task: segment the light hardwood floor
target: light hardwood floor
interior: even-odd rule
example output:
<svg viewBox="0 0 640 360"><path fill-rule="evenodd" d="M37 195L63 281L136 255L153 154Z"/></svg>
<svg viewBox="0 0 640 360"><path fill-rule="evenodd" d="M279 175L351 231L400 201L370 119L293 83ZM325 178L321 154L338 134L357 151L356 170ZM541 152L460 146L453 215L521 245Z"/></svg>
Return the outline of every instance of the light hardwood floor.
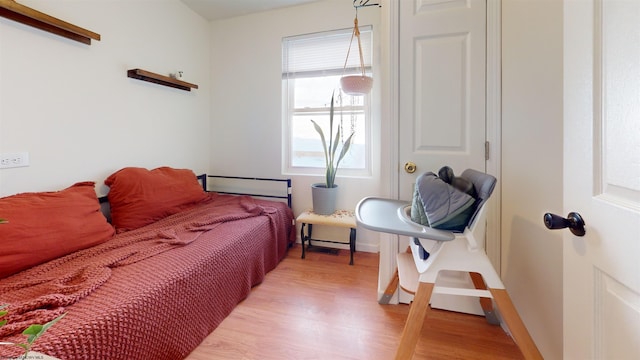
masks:
<svg viewBox="0 0 640 360"><path fill-rule="evenodd" d="M309 252L305 260L300 259L301 247L297 244L275 270L268 274L264 282L254 288L249 297L240 304L202 344L189 355L188 360L235 359L332 359L384 360L393 359L409 309L409 305L381 305L377 303L378 254L359 252L355 254L355 266L348 266L348 251L342 251L337 255ZM521 353L509 336L498 326L489 325L482 317L430 309L413 359L523 359Z"/></svg>

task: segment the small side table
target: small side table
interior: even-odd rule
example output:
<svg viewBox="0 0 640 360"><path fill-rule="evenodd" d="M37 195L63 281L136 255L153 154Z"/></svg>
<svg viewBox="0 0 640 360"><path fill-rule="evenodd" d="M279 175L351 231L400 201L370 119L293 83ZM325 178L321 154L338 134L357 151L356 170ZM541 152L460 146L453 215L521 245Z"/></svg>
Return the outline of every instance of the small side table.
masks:
<svg viewBox="0 0 640 360"><path fill-rule="evenodd" d="M338 210L330 215L320 215L315 213L311 210L306 210L297 217L296 221L301 223L302 260L305 258L305 244L306 240L311 246L311 240L322 242L341 244L346 244L344 242L316 239L312 239L312 230L314 224L319 225L339 227L350 228L349 244L350 246L350 261L349 265L353 265L353 257L356 247L356 222L354 212L345 210ZM308 225L306 236L305 233L305 226Z"/></svg>

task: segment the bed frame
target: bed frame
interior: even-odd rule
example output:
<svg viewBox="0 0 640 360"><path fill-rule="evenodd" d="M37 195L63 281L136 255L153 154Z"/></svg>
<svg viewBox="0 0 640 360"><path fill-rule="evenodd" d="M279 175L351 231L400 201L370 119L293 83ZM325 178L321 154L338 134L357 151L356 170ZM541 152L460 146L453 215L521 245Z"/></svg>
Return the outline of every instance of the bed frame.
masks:
<svg viewBox="0 0 640 360"><path fill-rule="evenodd" d="M275 200L279 200L287 203L288 207L292 210L292 180L289 178L285 179L231 176L201 174L196 176L203 188L207 192L217 192L222 194L237 195L246 195L258 198ZM108 196L105 195L98 198L100 203L101 211L110 223L111 222L110 209L110 205L108 201Z"/></svg>
<svg viewBox="0 0 640 360"><path fill-rule="evenodd" d="M224 194L237 195L246 195L261 198L286 200L288 207L292 208L292 182L290 178L284 179L249 177L226 176L201 174L197 176L198 181L202 184L203 189L207 192L216 192ZM99 197L100 204L108 203L108 197L107 195ZM232 184L231 180L236 180L236 184Z"/></svg>
<svg viewBox="0 0 640 360"><path fill-rule="evenodd" d="M212 175L202 174L197 176L198 180L202 183L203 189L208 192L217 192L222 194L239 195L248 195L253 197L269 199L279 199L286 202L290 209L292 206L292 184L291 179L281 179L269 178L247 177Z"/></svg>

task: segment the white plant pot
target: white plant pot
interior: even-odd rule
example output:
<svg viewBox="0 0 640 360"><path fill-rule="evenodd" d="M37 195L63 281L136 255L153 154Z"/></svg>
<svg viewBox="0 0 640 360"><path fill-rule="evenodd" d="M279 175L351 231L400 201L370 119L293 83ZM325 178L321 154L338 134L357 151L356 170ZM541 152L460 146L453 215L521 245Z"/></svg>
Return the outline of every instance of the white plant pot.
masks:
<svg viewBox="0 0 640 360"><path fill-rule="evenodd" d="M325 183L317 183L312 185L312 192L313 212L320 215L329 215L334 213L336 209L336 202L337 198L338 186L336 185L332 188L327 188Z"/></svg>

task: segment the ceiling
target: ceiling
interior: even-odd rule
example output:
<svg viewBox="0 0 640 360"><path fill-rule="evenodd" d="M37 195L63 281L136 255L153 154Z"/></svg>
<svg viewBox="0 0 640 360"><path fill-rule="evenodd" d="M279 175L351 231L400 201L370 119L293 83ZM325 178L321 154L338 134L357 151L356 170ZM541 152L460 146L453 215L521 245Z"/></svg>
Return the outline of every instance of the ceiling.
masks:
<svg viewBox="0 0 640 360"><path fill-rule="evenodd" d="M197 13L209 20L216 20L233 17L280 8L293 6L321 0L180 0Z"/></svg>

